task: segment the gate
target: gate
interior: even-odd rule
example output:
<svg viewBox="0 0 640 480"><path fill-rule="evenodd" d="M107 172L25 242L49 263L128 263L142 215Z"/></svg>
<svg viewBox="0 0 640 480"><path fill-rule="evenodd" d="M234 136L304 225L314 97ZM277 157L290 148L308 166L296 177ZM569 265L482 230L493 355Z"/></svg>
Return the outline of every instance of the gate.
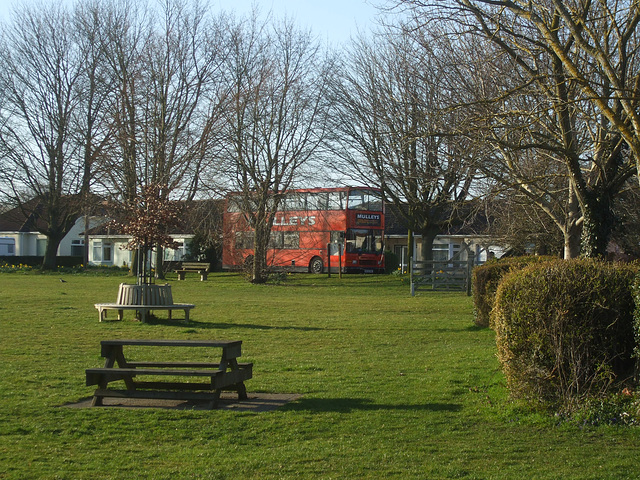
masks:
<svg viewBox="0 0 640 480"><path fill-rule="evenodd" d="M415 261L411 257L410 268L411 294L413 297L418 289L437 291L455 291L466 292L467 295L471 295L471 273L474 263L473 256L470 256L468 260L461 260L423 261Z"/></svg>

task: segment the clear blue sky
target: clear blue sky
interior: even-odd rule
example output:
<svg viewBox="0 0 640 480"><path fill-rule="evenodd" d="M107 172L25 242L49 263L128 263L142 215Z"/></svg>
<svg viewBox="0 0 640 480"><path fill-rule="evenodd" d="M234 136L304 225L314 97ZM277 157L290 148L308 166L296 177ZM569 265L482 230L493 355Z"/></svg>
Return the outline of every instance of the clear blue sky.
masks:
<svg viewBox="0 0 640 480"><path fill-rule="evenodd" d="M239 15L250 12L253 4L257 5L263 14L271 12L278 17L287 16L293 18L300 27L309 28L323 40L327 40L331 42L347 42L351 36L355 36L359 30L365 32L375 27L378 14L377 6L383 4L385 0L244 0L210 0L212 7L228 11L234 11Z"/></svg>
<svg viewBox="0 0 640 480"><path fill-rule="evenodd" d="M271 11L277 18L286 15L293 18L301 28L310 28L320 39L335 43L347 42L351 36L355 36L359 30L365 32L375 27L378 11L375 6L384 4L384 0L209 0L211 8L234 12L240 16L250 12L253 4L257 5L264 15ZM28 3L34 0L0 0L0 19L8 20L11 5L15 3L21 4L25 1ZM44 0L48 1L61 1L59 0Z"/></svg>

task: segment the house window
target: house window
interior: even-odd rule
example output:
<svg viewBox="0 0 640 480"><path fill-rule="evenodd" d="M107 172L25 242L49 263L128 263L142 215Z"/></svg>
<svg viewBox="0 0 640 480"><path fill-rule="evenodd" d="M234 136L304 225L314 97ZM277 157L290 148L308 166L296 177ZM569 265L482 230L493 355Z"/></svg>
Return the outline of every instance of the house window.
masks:
<svg viewBox="0 0 640 480"><path fill-rule="evenodd" d="M432 249L433 255L433 261L446 261L450 259L449 252L449 244L434 244Z"/></svg>
<svg viewBox="0 0 640 480"><path fill-rule="evenodd" d="M433 261L445 261L454 259L459 260L459 256L461 245L456 243L449 244L433 244Z"/></svg>
<svg viewBox="0 0 640 480"><path fill-rule="evenodd" d="M113 262L112 253L112 244L108 243L104 243L106 244L103 244L103 252L102 250L103 256L103 262L106 263L111 263Z"/></svg>
<svg viewBox="0 0 640 480"><path fill-rule="evenodd" d="M93 247L93 263L112 263L113 261L112 253L113 251L111 243L96 242Z"/></svg>
<svg viewBox="0 0 640 480"><path fill-rule="evenodd" d="M186 252L185 247L183 242L178 242L176 249L166 248L163 251L163 261L179 261L184 259Z"/></svg>
<svg viewBox="0 0 640 480"><path fill-rule="evenodd" d="M76 239L71 241L71 256L83 256L84 254L84 239Z"/></svg>
<svg viewBox="0 0 640 480"><path fill-rule="evenodd" d="M46 238L44 239L37 239L36 242L36 252L37 256L44 256L46 251L47 244L47 240Z"/></svg>

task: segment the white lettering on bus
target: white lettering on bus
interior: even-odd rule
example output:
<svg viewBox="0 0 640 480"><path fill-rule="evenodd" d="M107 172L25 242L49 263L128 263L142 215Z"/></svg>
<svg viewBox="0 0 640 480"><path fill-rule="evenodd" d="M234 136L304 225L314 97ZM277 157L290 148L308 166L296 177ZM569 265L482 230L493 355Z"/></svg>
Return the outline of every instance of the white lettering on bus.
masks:
<svg viewBox="0 0 640 480"><path fill-rule="evenodd" d="M305 224L309 226L315 225L316 221L316 216L302 217L293 216L288 218L283 216L275 216L273 224L275 226L298 226L296 225L304 226Z"/></svg>

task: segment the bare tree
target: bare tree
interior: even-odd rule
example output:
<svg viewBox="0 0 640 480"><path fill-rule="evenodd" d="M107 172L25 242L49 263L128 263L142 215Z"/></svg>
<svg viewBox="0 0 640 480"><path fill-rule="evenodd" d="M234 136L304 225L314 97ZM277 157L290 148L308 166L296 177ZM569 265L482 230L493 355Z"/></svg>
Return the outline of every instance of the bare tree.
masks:
<svg viewBox="0 0 640 480"><path fill-rule="evenodd" d="M74 30L80 51L82 74L78 82L79 102L76 116L77 128L75 135L81 150L83 168L80 192L85 219L84 242L84 264L88 265L89 233L89 217L96 209L94 190L96 178L96 172L110 145L113 131L109 113L112 109L114 98L114 78L110 71L106 58L106 52L101 46L103 11L98 0L76 3L73 14Z"/></svg>
<svg viewBox="0 0 640 480"><path fill-rule="evenodd" d="M5 25L0 47L0 60L2 64L0 71L0 162L0 192L11 203L23 207L26 200L37 196L42 206L41 219L45 221L42 231L48 240L42 267L48 269L56 268L56 255L59 244L79 216L81 203L79 198L86 173L79 143L75 137L77 132L76 117L80 102L79 84L83 74L81 50L74 34L71 14L59 4L40 5L32 7L24 6L14 11L10 23Z"/></svg>
<svg viewBox="0 0 640 480"><path fill-rule="evenodd" d="M208 154L214 132L211 127L216 121L219 111L215 103L211 103L217 82L221 75L224 46L219 25L208 21L207 11L197 2L185 3L180 0L166 0L162 3L159 26L151 37L144 56L146 77L144 97L145 103L141 105L144 117L142 132L144 172L139 172L145 184L166 184L169 189L157 191L163 200L167 200L170 191L179 192L185 199L194 199L199 179L199 171L193 166L201 164ZM156 260L156 274L162 276L163 250L159 245Z"/></svg>
<svg viewBox="0 0 640 480"><path fill-rule="evenodd" d="M173 0L162 1L158 10L151 10L128 3L107 3L105 11L105 30L103 38L103 48L107 53L116 87L114 108L111 113L116 142L105 169L107 182L123 201L130 201L143 186L155 184L166 185L166 189L155 189L165 202L170 192L185 200L194 199L200 184L200 173L204 163L211 160L214 127L220 108L216 98L225 49L223 19L213 17L197 1L184 3ZM162 248L157 249L156 272L162 276Z"/></svg>
<svg viewBox="0 0 640 480"><path fill-rule="evenodd" d="M101 3L101 19L103 27L100 39L101 48L104 52L109 68L109 75L113 79L114 91L114 99L109 110L109 118L113 132L111 144L108 153L103 160L101 181L110 195L126 203L132 201L136 198L143 183L140 174L143 163L141 157L144 146L142 141L143 135L144 118L142 105L146 104L144 61L145 50L151 41L154 19L147 4L125 0L115 0Z"/></svg>
<svg viewBox="0 0 640 480"><path fill-rule="evenodd" d="M254 253L251 280L256 283L265 282L267 267L267 248L274 217L284 192L290 188L314 153L318 152L326 135L326 117L328 113L327 89L330 66L319 45L309 33L297 30L290 21L274 22L259 22L255 13L252 18L238 21L231 34L231 43L226 70L228 90L228 100L223 133L224 157L230 177L231 188L239 194L234 198L254 229Z"/></svg>
<svg viewBox="0 0 640 480"><path fill-rule="evenodd" d="M635 2L592 2L549 0L541 2L488 0L456 0L446 3L417 0L404 0L399 2L414 10L414 17L423 23L437 19L453 19L466 30L483 37L512 60L513 78L520 81L520 88L535 87L535 94L545 98L545 105L531 111L530 122L537 116L551 114L555 132L544 139L528 138L529 148L538 148L562 158L574 194L582 214L582 254L589 256L604 256L613 223L612 204L627 179L635 173L640 159L639 120L637 110L639 79L638 24L640 13ZM591 145L586 151L579 136L590 136Z"/></svg>
<svg viewBox="0 0 640 480"><path fill-rule="evenodd" d="M388 28L372 39L362 38L353 45L343 68L343 79L334 92L337 108L335 130L338 134L336 154L344 160L353 173L381 187L385 195L405 217L410 229L422 236L422 259L431 260L434 238L453 224L462 222L468 213L466 208L477 172L475 165L476 154L464 137L454 135L464 120L452 107L454 95L446 81L448 67L438 59L449 46L423 29L412 29L407 25L399 24Z"/></svg>

